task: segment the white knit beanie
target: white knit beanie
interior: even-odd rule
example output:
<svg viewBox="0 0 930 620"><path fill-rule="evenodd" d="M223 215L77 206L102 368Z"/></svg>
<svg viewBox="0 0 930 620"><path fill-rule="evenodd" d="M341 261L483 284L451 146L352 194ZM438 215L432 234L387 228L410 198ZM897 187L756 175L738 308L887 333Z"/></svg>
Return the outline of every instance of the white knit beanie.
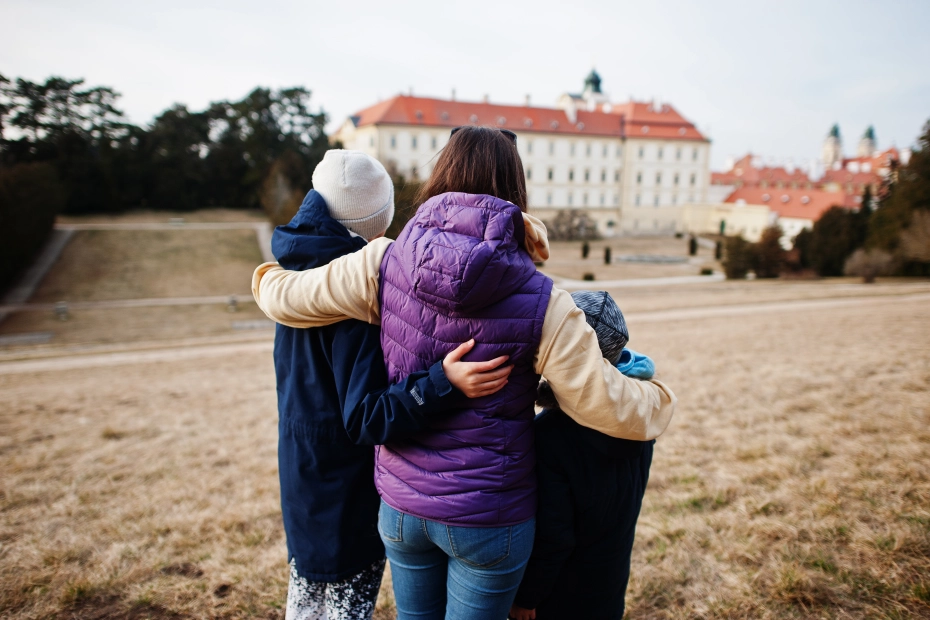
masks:
<svg viewBox="0 0 930 620"><path fill-rule="evenodd" d="M352 232L369 240L385 232L394 217L394 199L393 184L387 172L381 163L367 154L357 151L334 149L326 152L323 159L314 170L312 180L313 188L322 195L328 207L330 215Z"/></svg>

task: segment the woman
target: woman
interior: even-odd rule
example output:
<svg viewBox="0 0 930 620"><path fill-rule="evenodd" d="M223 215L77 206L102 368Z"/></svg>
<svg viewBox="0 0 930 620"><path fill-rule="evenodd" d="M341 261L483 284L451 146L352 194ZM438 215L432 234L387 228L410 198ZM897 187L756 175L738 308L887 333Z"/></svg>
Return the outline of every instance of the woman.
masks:
<svg viewBox="0 0 930 620"><path fill-rule="evenodd" d="M654 439L668 426L676 398L662 383L629 380L602 358L595 334L567 292L554 288L550 279L536 270L533 261L549 257L544 225L528 214L524 174L513 133L487 128L468 127L455 130L419 196L424 201L395 243L377 241L318 270L290 273L271 263L256 269L252 292L265 313L285 325L308 328L352 317L380 324L390 382L429 366L459 343L472 337L478 342L467 358L481 360L508 354L513 368L507 385L498 394L462 401L455 411L415 437L377 448L375 482L382 499L379 529L391 563L399 618L504 618L516 593L532 547L536 501L532 431L536 386L544 374L564 411L580 423L612 436L638 440Z"/></svg>

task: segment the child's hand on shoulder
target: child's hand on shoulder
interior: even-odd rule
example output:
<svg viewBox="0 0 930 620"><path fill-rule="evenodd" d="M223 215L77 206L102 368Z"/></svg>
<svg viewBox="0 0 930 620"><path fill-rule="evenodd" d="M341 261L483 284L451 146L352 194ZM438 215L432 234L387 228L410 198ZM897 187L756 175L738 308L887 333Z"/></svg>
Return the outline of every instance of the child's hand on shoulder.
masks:
<svg viewBox="0 0 930 620"><path fill-rule="evenodd" d="M528 610L512 604L509 614L509 617L515 620L535 620L536 616L535 609Z"/></svg>

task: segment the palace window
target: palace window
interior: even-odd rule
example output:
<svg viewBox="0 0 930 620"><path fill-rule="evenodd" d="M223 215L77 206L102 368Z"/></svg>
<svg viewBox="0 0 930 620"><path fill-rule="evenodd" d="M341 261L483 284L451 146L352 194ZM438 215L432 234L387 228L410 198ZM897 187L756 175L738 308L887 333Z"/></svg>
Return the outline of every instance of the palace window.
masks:
<svg viewBox="0 0 930 620"><path fill-rule="evenodd" d="M638 172L636 178L636 182L637 184L641 184L642 182L642 173L640 172Z"/></svg>
<svg viewBox="0 0 930 620"><path fill-rule="evenodd" d="M374 136L370 136L370 147L374 147Z"/></svg>
<svg viewBox="0 0 930 620"><path fill-rule="evenodd" d="M569 192L568 194L567 201L569 206L571 206L573 203L573 196L572 192Z"/></svg>
<svg viewBox="0 0 930 620"><path fill-rule="evenodd" d="M552 194L550 191L548 194L547 192L546 204L551 206L552 202Z"/></svg>
<svg viewBox="0 0 930 620"><path fill-rule="evenodd" d="M396 147L396 136L392 135L390 137L390 147L393 149L397 148Z"/></svg>
<svg viewBox="0 0 930 620"><path fill-rule="evenodd" d="M552 181L554 176L554 173L552 168L549 168L547 173L547 177L549 181Z"/></svg>
<svg viewBox="0 0 930 620"><path fill-rule="evenodd" d="M589 182L590 180L590 170L586 169L584 172L584 180L585 182Z"/></svg>
<svg viewBox="0 0 930 620"><path fill-rule="evenodd" d="M582 197L583 199L583 205L587 206L588 202L588 194L586 193L584 193Z"/></svg>
<svg viewBox="0 0 930 620"><path fill-rule="evenodd" d="M697 161L698 157L698 149L696 148L693 149L692 157L693 161Z"/></svg>
<svg viewBox="0 0 930 620"><path fill-rule="evenodd" d="M568 177L568 181L571 182L574 180L574 172L573 170L569 170Z"/></svg>
<svg viewBox="0 0 930 620"><path fill-rule="evenodd" d="M656 173L656 183L657 185L661 185L661 173Z"/></svg>
<svg viewBox="0 0 930 620"><path fill-rule="evenodd" d="M527 180L531 180L532 178L532 169L528 167L526 170L526 178Z"/></svg>
<svg viewBox="0 0 930 620"><path fill-rule="evenodd" d="M620 172L619 170L615 170L614 179L615 182L619 182L620 180Z"/></svg>
<svg viewBox="0 0 930 620"><path fill-rule="evenodd" d="M437 147L437 139L434 135L431 139L431 148L435 150Z"/></svg>
<svg viewBox="0 0 930 620"><path fill-rule="evenodd" d="M570 146L570 156L574 156L575 154L575 143L571 143Z"/></svg>
<svg viewBox="0 0 930 620"><path fill-rule="evenodd" d="M606 170L602 170L601 175L601 183L606 182Z"/></svg>
<svg viewBox="0 0 930 620"><path fill-rule="evenodd" d="M654 207L658 207L660 202L660 199L658 195L657 194L654 198Z"/></svg>
<svg viewBox="0 0 930 620"><path fill-rule="evenodd" d="M693 186L696 184L696 174L692 173L690 176L690 185Z"/></svg>
<svg viewBox="0 0 930 620"><path fill-rule="evenodd" d="M553 155L554 153L555 145L554 141L550 141L548 151L549 151L549 155Z"/></svg>
<svg viewBox="0 0 930 620"><path fill-rule="evenodd" d="M657 151L657 157L660 161L663 157L663 148L659 147Z"/></svg>
<svg viewBox="0 0 930 620"><path fill-rule="evenodd" d="M644 157L644 148L642 147L640 147L638 151L638 155L639 159L643 159Z"/></svg>
<svg viewBox="0 0 930 620"><path fill-rule="evenodd" d="M680 160L681 158L682 151L680 147L676 149L676 160Z"/></svg>
<svg viewBox="0 0 930 620"><path fill-rule="evenodd" d="M635 206L640 206L641 202L641 197L638 193L635 197Z"/></svg>
<svg viewBox="0 0 930 620"><path fill-rule="evenodd" d="M592 145L588 144L586 146L586 156L589 157L591 156L591 146Z"/></svg>
<svg viewBox="0 0 930 620"><path fill-rule="evenodd" d="M676 187L679 183L679 174L677 173L675 173L674 178L674 185L676 185Z"/></svg>
<svg viewBox="0 0 930 620"><path fill-rule="evenodd" d="M526 146L528 155L529 154L532 154L532 141L528 141L526 142L527 148Z"/></svg>
<svg viewBox="0 0 930 620"><path fill-rule="evenodd" d="M417 137L415 136L414 135L411 139L411 146L412 150L416 150L417 148Z"/></svg>

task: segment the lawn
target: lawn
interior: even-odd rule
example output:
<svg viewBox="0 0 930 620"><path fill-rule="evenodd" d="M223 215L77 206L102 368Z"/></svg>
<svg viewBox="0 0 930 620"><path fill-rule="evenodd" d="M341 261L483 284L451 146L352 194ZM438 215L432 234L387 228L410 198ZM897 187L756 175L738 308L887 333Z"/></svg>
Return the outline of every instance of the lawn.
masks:
<svg viewBox="0 0 930 620"><path fill-rule="evenodd" d="M50 272L39 285L30 302L91 301L141 298L249 294L252 270L262 259L254 230L179 230L91 230L77 231Z"/></svg>
<svg viewBox="0 0 930 620"><path fill-rule="evenodd" d="M636 542L628 606L631 618L915 618L930 615L930 309L925 302L901 302L659 322L630 320L633 348L654 355L662 375L681 400L670 429L659 441ZM238 355L26 374L0 375L0 613L4 618L283 617L287 561L278 505L274 376L269 352L246 352ZM760 283L718 284L721 304L753 298L753 289L780 300L823 295L830 283L801 283L773 290ZM684 285L678 295L635 289L617 291L631 308L657 310L693 293ZM387 599L379 615L392 617ZM838 296L853 283L838 283Z"/></svg>

